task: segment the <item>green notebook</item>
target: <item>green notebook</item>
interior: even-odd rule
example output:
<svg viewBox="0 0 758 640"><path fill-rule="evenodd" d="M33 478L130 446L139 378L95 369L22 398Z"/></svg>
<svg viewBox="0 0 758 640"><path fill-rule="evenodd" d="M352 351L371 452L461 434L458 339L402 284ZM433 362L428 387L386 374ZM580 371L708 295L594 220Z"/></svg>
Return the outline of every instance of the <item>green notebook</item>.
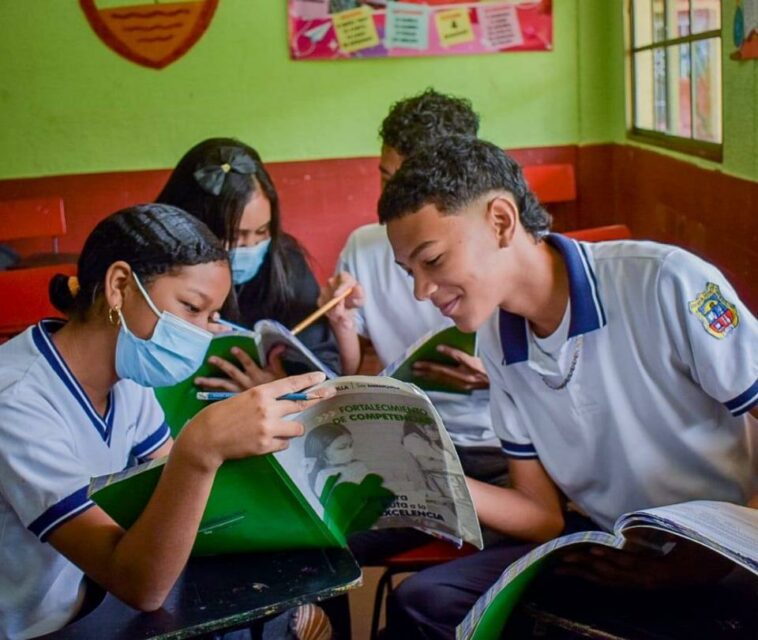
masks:
<svg viewBox="0 0 758 640"><path fill-rule="evenodd" d="M217 356L238 365L238 360L230 352L233 347L240 348L252 358L259 365L262 361L257 341L254 334L238 333L228 333L215 336L211 342L202 365L190 378L170 387L155 388L155 394L165 413L167 422L173 436L177 435L186 422L196 415L203 407L207 406L207 401L197 399L196 394L202 390L194 384L195 377L218 377L222 375L217 367L210 365L207 361L210 356Z"/></svg>
<svg viewBox="0 0 758 640"><path fill-rule="evenodd" d="M236 331L216 335L211 342L202 365L192 376L176 385L155 389L156 396L166 415L166 420L174 437L179 433L184 424L206 405L207 401L197 399L196 394L202 390L193 383L196 377L224 377L221 371L207 362L209 357L216 356L225 359L238 366L240 362L231 353L232 347L238 347L250 356L259 366L264 367L266 362L266 355L275 346L281 344L287 345L282 360L285 371L291 375L308 371L322 371L330 379L336 377L335 373L315 356L301 341L282 325L270 320L261 320L255 324L255 330L246 332Z"/></svg>
<svg viewBox="0 0 758 640"><path fill-rule="evenodd" d="M421 338L408 348L403 355L384 369L379 375L391 377L400 380L413 383L425 391L436 391L463 394L468 394L472 392L441 383L428 381L413 374L413 365L417 362L424 361L438 363L446 365L457 365L456 361L436 350L439 345L446 345L457 349L473 356L476 352L476 333L465 333L453 326L440 331L431 332Z"/></svg>

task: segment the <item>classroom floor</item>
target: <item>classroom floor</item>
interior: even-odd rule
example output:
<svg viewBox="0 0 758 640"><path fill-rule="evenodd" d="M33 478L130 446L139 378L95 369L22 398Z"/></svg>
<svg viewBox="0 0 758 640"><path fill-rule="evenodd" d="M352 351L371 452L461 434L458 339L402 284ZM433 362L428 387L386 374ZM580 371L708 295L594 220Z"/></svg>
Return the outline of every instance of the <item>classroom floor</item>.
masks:
<svg viewBox="0 0 758 640"><path fill-rule="evenodd" d="M351 591L349 596L351 617L352 640L368 640L370 636L371 620L376 589L376 585L383 569L379 567L369 567L363 569L363 586ZM400 573L394 580L394 584L398 584L405 575ZM380 629L384 623L384 618L382 614Z"/></svg>

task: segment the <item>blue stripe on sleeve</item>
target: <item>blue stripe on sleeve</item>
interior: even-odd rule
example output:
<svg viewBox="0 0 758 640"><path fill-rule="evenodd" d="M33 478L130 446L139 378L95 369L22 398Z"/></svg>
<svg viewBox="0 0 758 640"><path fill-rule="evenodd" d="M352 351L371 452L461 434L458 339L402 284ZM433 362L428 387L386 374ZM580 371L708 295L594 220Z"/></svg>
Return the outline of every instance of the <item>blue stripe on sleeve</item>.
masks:
<svg viewBox="0 0 758 640"><path fill-rule="evenodd" d="M758 402L758 379L747 390L731 400L724 403L727 409L735 416L741 415L752 409Z"/></svg>
<svg viewBox="0 0 758 640"><path fill-rule="evenodd" d="M519 444L500 439L503 452L510 457L522 459L533 459L538 458L537 452L532 444Z"/></svg>
<svg viewBox="0 0 758 640"><path fill-rule="evenodd" d="M135 444L131 451L132 455L140 460L144 458L164 444L168 440L170 433L167 423L164 421L153 433L140 443Z"/></svg>
<svg viewBox="0 0 758 640"><path fill-rule="evenodd" d="M45 542L51 533L63 524L75 516L85 511L95 505L87 496L88 486L85 486L71 494L49 508L27 527L27 528L43 542Z"/></svg>

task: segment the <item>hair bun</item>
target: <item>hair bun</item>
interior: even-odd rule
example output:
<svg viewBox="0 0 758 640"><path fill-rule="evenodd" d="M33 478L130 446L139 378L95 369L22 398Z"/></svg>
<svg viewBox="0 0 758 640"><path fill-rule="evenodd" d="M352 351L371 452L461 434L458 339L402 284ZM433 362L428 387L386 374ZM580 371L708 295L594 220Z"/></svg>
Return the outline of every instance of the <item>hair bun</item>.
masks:
<svg viewBox="0 0 758 640"><path fill-rule="evenodd" d="M76 295L79 289L79 285L78 278L62 274L56 274L51 278L48 289L50 301L54 307L63 313L68 314L73 308Z"/></svg>

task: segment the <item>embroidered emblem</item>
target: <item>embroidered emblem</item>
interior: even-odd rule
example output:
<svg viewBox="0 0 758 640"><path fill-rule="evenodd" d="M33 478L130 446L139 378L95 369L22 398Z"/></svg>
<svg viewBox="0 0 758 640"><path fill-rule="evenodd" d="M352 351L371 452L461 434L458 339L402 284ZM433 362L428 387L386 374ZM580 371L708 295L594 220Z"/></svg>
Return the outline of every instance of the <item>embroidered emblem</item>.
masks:
<svg viewBox="0 0 758 640"><path fill-rule="evenodd" d="M709 282L704 291L699 294L696 299L689 303L689 310L698 317L709 334L718 339L722 339L738 326L740 321L736 307L724 298L717 284Z"/></svg>

